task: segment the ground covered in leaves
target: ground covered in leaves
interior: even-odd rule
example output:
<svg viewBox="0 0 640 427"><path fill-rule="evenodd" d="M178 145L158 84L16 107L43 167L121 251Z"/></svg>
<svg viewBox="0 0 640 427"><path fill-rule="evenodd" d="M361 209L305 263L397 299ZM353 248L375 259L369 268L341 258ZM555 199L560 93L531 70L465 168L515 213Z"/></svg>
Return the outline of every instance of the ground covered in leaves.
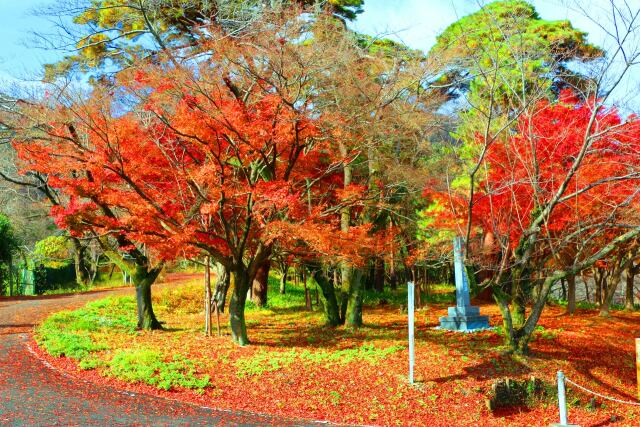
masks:
<svg viewBox="0 0 640 427"><path fill-rule="evenodd" d="M143 332L135 330L135 303L131 297L112 297L87 304L84 308L54 314L36 329L37 352L57 367L83 379L128 390L178 399L208 406L274 414L287 417L323 420L346 424L389 425L547 425L558 420L554 393L556 372L560 368L572 380L594 390L624 400L636 400L634 337L640 336L640 313L614 312L612 319L600 319L595 311L581 310L574 316L564 315L562 307L547 307L531 345L533 356L526 358L505 354L499 329L466 335L437 330L438 317L445 314L450 289L441 289L416 316L416 385L407 384L406 314L398 307L404 292L367 297L363 328L357 331L324 329L320 310L305 311L303 290L290 287L285 297L271 292L269 307L261 309L250 306L247 315L251 345L241 349L230 342L226 316L222 316L222 336L209 338L203 335L202 289L198 281L158 290L154 298L157 316L167 324L164 331ZM569 388L570 422L585 426L640 425L640 407L612 403ZM541 393L531 396L524 405L489 411L487 403L494 383L504 377L528 381L532 376L542 380ZM497 308L490 304L480 306L493 325L501 323Z"/></svg>

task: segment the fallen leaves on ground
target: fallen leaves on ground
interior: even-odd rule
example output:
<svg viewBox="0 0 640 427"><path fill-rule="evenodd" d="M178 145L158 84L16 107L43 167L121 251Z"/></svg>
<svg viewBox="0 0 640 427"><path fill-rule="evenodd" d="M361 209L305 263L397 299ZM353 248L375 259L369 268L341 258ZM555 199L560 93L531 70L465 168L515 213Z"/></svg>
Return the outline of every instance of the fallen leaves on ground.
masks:
<svg viewBox="0 0 640 427"><path fill-rule="evenodd" d="M65 357L54 358L37 349L38 354L60 369L80 378L126 390L172 398L207 406L272 414L287 417L323 420L346 424L391 425L523 425L546 425L558 421L558 411L553 401L541 401L537 407L509 409L492 413L486 408L485 397L494 381L504 377L527 379L534 375L553 387L557 370L562 369L569 379L605 394L625 400L635 400L636 381L634 337L640 336L640 313L617 312L609 319L600 318L595 311L584 310L567 317L562 307L547 307L531 345L532 357L508 356L501 347L502 337L494 331L463 334L434 329L446 311L446 304L430 305L416 313L416 385L407 384L408 359L406 315L392 305L365 308L364 328L357 331L324 328L320 311L305 311L303 305L247 311L247 320L251 345L243 348L231 344L226 315L221 318L223 336L205 337L202 332L203 314L193 301L201 301L201 290L197 282L180 288L168 288L157 294L155 300L158 317L166 322L167 330L131 333L118 331L100 336L109 349L97 352L99 358L109 360L117 350L129 349L162 352L168 359L177 355L194 362L198 375L210 377L210 385L201 391L172 387L169 391L138 383L129 383L105 374L105 367L88 370L80 369L77 361ZM587 426L604 425L614 421L618 425L637 425L640 421L640 408L601 400L589 403L590 397L569 387L570 422ZM499 311L494 305L481 305L482 314L489 314L492 326L500 323Z"/></svg>

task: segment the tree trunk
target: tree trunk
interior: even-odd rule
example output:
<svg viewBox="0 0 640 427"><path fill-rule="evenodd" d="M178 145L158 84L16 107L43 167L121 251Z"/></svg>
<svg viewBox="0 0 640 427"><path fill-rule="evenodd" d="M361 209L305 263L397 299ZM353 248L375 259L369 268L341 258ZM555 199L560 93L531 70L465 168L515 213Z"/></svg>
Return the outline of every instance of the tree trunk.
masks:
<svg viewBox="0 0 640 427"><path fill-rule="evenodd" d="M357 328L362 325L362 293L361 272L346 263L342 263L341 270L342 305L341 310L342 317L347 325ZM342 232L349 232L351 225L351 208L345 205L340 212L340 227ZM343 185L346 189L352 182L352 174L353 170L350 162L345 162L343 169ZM341 142L339 145L339 150L341 155L344 159L348 159L348 150L345 144Z"/></svg>
<svg viewBox="0 0 640 427"><path fill-rule="evenodd" d="M248 290L250 289L251 281L247 272L241 267L232 272L233 276L234 285L229 307L230 319L230 325L233 341L240 346L244 346L249 344L246 327L245 316L245 306Z"/></svg>
<svg viewBox="0 0 640 427"><path fill-rule="evenodd" d="M566 280L567 282L567 313L572 314L576 311L576 286L575 275L572 274L567 276Z"/></svg>
<svg viewBox="0 0 640 427"><path fill-rule="evenodd" d="M10 255L8 262L8 266L9 284L9 296L13 296L13 280L14 276L13 274L12 259Z"/></svg>
<svg viewBox="0 0 640 427"><path fill-rule="evenodd" d="M256 274L255 278L253 279L252 292L252 300L258 307L262 307L266 306L267 302L268 294L268 281L271 264L271 260L267 258L258 268Z"/></svg>
<svg viewBox="0 0 640 427"><path fill-rule="evenodd" d="M343 289L341 289L340 292L340 320L341 324L345 324L346 320L348 307L349 303L349 293L347 292Z"/></svg>
<svg viewBox="0 0 640 427"><path fill-rule="evenodd" d="M288 271L288 265L285 264L282 269L282 275L280 279L279 293L282 295L286 295L286 286Z"/></svg>
<svg viewBox="0 0 640 427"><path fill-rule="evenodd" d="M86 249L78 239L74 237L70 238L73 246L74 258L74 266L76 278L76 283L81 287L87 286L91 284L91 280L90 276L89 271L86 265L85 254Z"/></svg>
<svg viewBox="0 0 640 427"><path fill-rule="evenodd" d="M381 293L384 291L385 273L385 264L383 258L376 257L374 261L374 287L375 291Z"/></svg>
<svg viewBox="0 0 640 427"><path fill-rule="evenodd" d="M389 268L390 278L390 286L391 290L395 290L397 289L398 279L395 267L393 257L393 253L391 256L391 260Z"/></svg>
<svg viewBox="0 0 640 427"><path fill-rule="evenodd" d="M339 308L334 286L319 267L312 267L312 274L316 282L321 290L323 307L326 325L330 327L335 327L341 324Z"/></svg>
<svg viewBox="0 0 640 427"><path fill-rule="evenodd" d="M626 269L626 279L625 302L625 310L633 311L635 309L634 304L634 287L635 269L632 262Z"/></svg>
<svg viewBox="0 0 640 427"><path fill-rule="evenodd" d="M511 313L512 317L513 327L517 329L523 325L526 319L526 301L525 297L522 293L522 290L518 287L513 298L512 302Z"/></svg>
<svg viewBox="0 0 640 427"><path fill-rule="evenodd" d="M614 298L617 289L621 278L621 274L612 274L609 278L609 283L603 286L603 297L599 315L602 317L610 317L610 308Z"/></svg>
<svg viewBox="0 0 640 427"><path fill-rule="evenodd" d="M362 287L362 274L360 270L349 267L343 270L343 275L342 279L343 283L343 287L347 285L348 302L345 319L345 324L350 327L354 328L358 328L363 325L362 316L362 306L363 302Z"/></svg>
<svg viewBox="0 0 640 427"><path fill-rule="evenodd" d="M223 312L225 308L227 295L230 285L231 280L231 276L227 268L219 263L215 264L217 278L216 279L216 283L215 292L213 296L214 302L217 308L218 313Z"/></svg>
<svg viewBox="0 0 640 427"><path fill-rule="evenodd" d="M137 325L139 329L148 330L153 330L162 329L162 326L155 316L152 305L151 291L151 287L160 272L152 270L152 271L146 274L144 278L138 279L138 274L134 275L134 282L136 290L138 325Z"/></svg>
<svg viewBox="0 0 640 427"><path fill-rule="evenodd" d="M600 268L596 268L594 271L595 293L595 301L594 301L597 305L601 305L603 301L602 295L602 291L604 279L604 271Z"/></svg>
<svg viewBox="0 0 640 427"><path fill-rule="evenodd" d="M210 257L206 255L205 260L204 285L205 291L205 302L205 336L212 336L212 293L210 275Z"/></svg>
<svg viewBox="0 0 640 427"><path fill-rule="evenodd" d="M502 316L505 345L513 349L513 328L511 312L509 308L507 295L499 288L494 286L492 290L493 297L497 304Z"/></svg>
<svg viewBox="0 0 640 427"><path fill-rule="evenodd" d="M584 276L585 275L581 275L584 285L585 290L585 294L587 302L589 303L591 302L590 297L588 282Z"/></svg>
<svg viewBox="0 0 640 427"><path fill-rule="evenodd" d="M525 355L529 354L529 349L528 345L536 325L545 306L548 295L554 282L551 280L545 280L532 307L529 315L521 326L516 327L512 320L512 314L514 310L509 311L505 296L498 292L494 292L494 297L502 313L505 332L505 344L515 353Z"/></svg>
<svg viewBox="0 0 640 427"><path fill-rule="evenodd" d="M310 293L309 288L307 285L307 272L306 270L303 266L300 274L302 278L302 282L304 286L304 300L305 306L307 310L312 311L313 309L313 302L311 299L311 291Z"/></svg>

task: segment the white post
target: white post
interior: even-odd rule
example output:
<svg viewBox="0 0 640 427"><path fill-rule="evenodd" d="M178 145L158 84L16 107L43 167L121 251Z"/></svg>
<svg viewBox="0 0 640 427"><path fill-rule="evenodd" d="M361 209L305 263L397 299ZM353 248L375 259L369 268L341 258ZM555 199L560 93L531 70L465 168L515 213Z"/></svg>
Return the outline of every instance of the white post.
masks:
<svg viewBox="0 0 640 427"><path fill-rule="evenodd" d="M567 412L565 390L565 383L564 379L565 379L564 375L562 371L558 371L557 375L558 389L558 401L560 417L560 426L567 426Z"/></svg>
<svg viewBox="0 0 640 427"><path fill-rule="evenodd" d="M415 286L413 282L408 282L408 325L409 347L409 383L412 384L414 383L414 308L415 290Z"/></svg>

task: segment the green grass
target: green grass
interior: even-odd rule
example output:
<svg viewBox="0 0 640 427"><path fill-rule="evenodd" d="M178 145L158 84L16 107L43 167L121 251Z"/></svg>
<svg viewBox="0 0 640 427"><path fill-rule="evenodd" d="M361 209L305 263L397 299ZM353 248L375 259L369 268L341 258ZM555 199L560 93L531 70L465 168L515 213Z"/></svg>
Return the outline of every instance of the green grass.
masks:
<svg viewBox="0 0 640 427"><path fill-rule="evenodd" d="M291 309L305 307L305 295L302 283L297 286L292 281L288 281L285 288L287 292L283 295L279 293L280 281L280 275L271 274L268 280L268 288L267 303L265 307L257 307L251 300L247 300L246 311L253 311L273 308L280 309ZM308 280L308 288L314 299L315 284L312 280Z"/></svg>
<svg viewBox="0 0 640 427"><path fill-rule="evenodd" d="M62 311L54 314L46 319L36 330L36 340L48 353L56 357L63 356L79 360L84 359L91 353L106 349L105 345L94 340L93 333L104 332L114 329L132 334L136 332L136 322L132 315L136 309L135 300L131 297L124 297L114 298L111 297L89 303L83 308L72 311Z"/></svg>
<svg viewBox="0 0 640 427"><path fill-rule="evenodd" d="M141 382L165 390L169 390L175 387L202 390L210 384L210 378L206 375L200 377L196 376L195 363L177 354L167 360L160 352L143 349L137 350L121 350L117 352L108 364L109 369L104 373L108 376L112 376L128 382Z"/></svg>
<svg viewBox="0 0 640 427"><path fill-rule="evenodd" d="M384 302L397 306L403 305L407 304L407 285L400 285L397 289L393 290L386 288L383 292L379 292L372 290L365 290L364 295L364 304L371 306L379 305ZM431 284L429 290L429 294L422 292L422 301L430 303L448 303L455 302L455 287L448 284Z"/></svg>
<svg viewBox="0 0 640 427"><path fill-rule="evenodd" d="M173 387L181 387L201 390L209 384L209 377L198 377L195 363L181 356L168 353L163 350L140 347L134 349L122 348L112 353L102 351L108 350L106 337L113 333L136 334L136 303L134 297L110 297L89 303L81 309L57 313L49 317L36 331L36 340L52 356L65 356L79 360L81 369L100 369L101 374L132 382L140 382L167 390ZM355 361L375 365L388 356L405 348L400 346L379 348L370 343L357 347L339 350L311 349L295 349L275 352L261 349L249 357L234 361L238 377L258 377L267 372L272 372L301 364L326 366L345 365ZM164 289L157 297L157 307L185 313L198 313L201 309L201 283L197 282L176 288ZM269 278L268 305L260 309L251 302L247 303L247 311L272 310L303 310L305 306L304 288L301 284L287 283L286 294L279 294L279 277L274 275ZM369 305L384 299L393 304L404 302L406 297L406 286L379 294L369 292L366 300ZM308 285L315 307L315 282L309 280Z"/></svg>
<svg viewBox="0 0 640 427"><path fill-rule="evenodd" d="M279 292L279 280L280 276L276 274L272 274L269 278L268 291L268 298L267 305L263 308L258 308L251 300L247 301L246 310L255 310L272 308L283 309L290 309L304 307L305 303L304 288L302 282L296 286L293 281L288 281L286 285L286 294L282 296ZM394 291L385 286L384 292L378 292L374 290L365 290L363 294L363 301L366 306L377 306L385 303L398 306L407 304L407 285L400 285ZM423 291L422 298L422 302L437 303L448 303L455 302L455 287L448 284L431 284L429 296ZM308 278L307 286L311 294L312 299L315 307L315 300L316 284L314 280Z"/></svg>
<svg viewBox="0 0 640 427"><path fill-rule="evenodd" d="M594 302L582 301L576 301L576 309L589 310L599 310L600 308L598 304ZM625 305L623 304L612 303L610 306L610 311L625 311ZM565 307L568 305L568 301L563 299L550 299L550 303L551 302L560 306ZM634 310L640 310L640 304L634 304Z"/></svg>

